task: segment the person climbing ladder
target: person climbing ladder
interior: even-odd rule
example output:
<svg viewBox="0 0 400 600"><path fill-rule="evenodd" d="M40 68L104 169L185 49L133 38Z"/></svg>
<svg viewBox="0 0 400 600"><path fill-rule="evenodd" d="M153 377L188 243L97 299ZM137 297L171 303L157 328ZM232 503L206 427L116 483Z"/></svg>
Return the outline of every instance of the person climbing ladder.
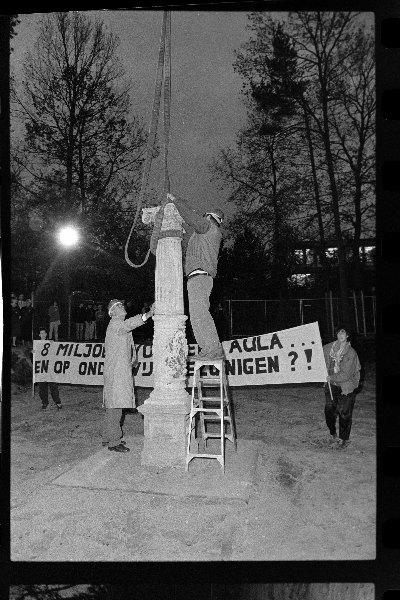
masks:
<svg viewBox="0 0 400 600"><path fill-rule="evenodd" d="M213 278L217 275L218 255L222 237L220 226L224 218L223 211L217 208L207 212L202 216L188 206L186 200L168 193L167 200L173 202L185 223L194 229L187 246L184 271L187 278L187 287L189 303L189 315L195 339L201 350L199 354L190 358L200 360L219 360L224 358L224 354L214 321L210 313L210 296L213 286Z"/></svg>

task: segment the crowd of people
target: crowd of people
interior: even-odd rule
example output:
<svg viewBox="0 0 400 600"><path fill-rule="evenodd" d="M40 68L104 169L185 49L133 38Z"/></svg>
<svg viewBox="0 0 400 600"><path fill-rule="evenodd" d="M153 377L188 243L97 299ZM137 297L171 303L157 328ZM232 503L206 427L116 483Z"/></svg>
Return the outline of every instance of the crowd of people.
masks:
<svg viewBox="0 0 400 600"><path fill-rule="evenodd" d="M85 305L82 301L74 308L72 316L75 325L76 341L83 341L104 340L107 321L107 314L102 303L95 305L92 301Z"/></svg>
<svg viewBox="0 0 400 600"><path fill-rule="evenodd" d="M14 347L18 345L27 346L32 346L33 309L31 297L25 299L23 293L16 296L13 292L11 295L11 328L12 346Z"/></svg>
<svg viewBox="0 0 400 600"><path fill-rule="evenodd" d="M11 329L12 347L21 346L33 347L33 328L37 329L37 325L44 327L48 333L48 340L59 341L61 325L66 325L66 319L61 320L59 303L55 300L49 306L46 317L41 316L38 323L34 323L34 308L30 297L25 298L23 294L11 293ZM102 302L98 304L92 302L80 303L72 308L71 320L72 324L71 337L75 337L76 341L104 341L109 318ZM143 312L150 304L145 302Z"/></svg>

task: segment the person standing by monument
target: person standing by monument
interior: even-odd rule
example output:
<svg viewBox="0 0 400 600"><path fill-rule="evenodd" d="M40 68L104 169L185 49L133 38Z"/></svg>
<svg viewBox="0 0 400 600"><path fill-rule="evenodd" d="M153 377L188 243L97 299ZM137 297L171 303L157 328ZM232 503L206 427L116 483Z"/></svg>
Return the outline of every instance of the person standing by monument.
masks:
<svg viewBox="0 0 400 600"><path fill-rule="evenodd" d="M39 396L41 400L42 404L42 410L47 410L49 402L48 396L50 391L51 396L58 410L61 410L63 407L60 398L58 384L57 382L51 382L39 381ZM44 327L39 330L39 340L47 340L47 331Z"/></svg>
<svg viewBox="0 0 400 600"><path fill-rule="evenodd" d="M129 450L121 439L123 437L120 424L123 408L135 408L134 386L132 372L132 364L136 358L136 353L131 331L145 323L154 313L154 304L147 313L138 315L125 319L127 313L122 300L112 299L108 305L108 313L111 319L106 330L105 343L103 404L105 415L103 435L103 446L108 445L109 450L119 452L128 452Z"/></svg>
<svg viewBox="0 0 400 600"><path fill-rule="evenodd" d="M220 228L225 216L221 210L217 208L207 212L202 216L192 209L184 199L167 193L167 199L174 203L180 215L187 225L194 229L187 246L185 258L184 272L187 278L187 288L189 304L189 314L193 333L197 343L201 348L199 354L190 358L201 360L219 360L224 358L224 354L214 321L210 312L210 297L213 286L213 279L217 273L218 257L222 236Z"/></svg>

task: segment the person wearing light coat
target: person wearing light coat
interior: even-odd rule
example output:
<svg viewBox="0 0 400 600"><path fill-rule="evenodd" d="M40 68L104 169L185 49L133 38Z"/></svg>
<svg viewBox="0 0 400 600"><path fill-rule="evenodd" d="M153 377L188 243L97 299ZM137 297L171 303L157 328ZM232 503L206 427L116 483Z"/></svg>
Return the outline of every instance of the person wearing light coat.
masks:
<svg viewBox="0 0 400 600"><path fill-rule="evenodd" d="M129 448L121 440L121 430L120 423L123 408L135 408L135 398L132 371L132 365L136 359L135 348L131 333L132 330L144 324L154 313L154 305L152 305L149 312L125 319L126 313L123 301L114 299L108 304L108 313L111 318L106 331L105 344L103 403L105 410L105 417L103 435L103 445L108 445L108 449L117 452L128 452Z"/></svg>

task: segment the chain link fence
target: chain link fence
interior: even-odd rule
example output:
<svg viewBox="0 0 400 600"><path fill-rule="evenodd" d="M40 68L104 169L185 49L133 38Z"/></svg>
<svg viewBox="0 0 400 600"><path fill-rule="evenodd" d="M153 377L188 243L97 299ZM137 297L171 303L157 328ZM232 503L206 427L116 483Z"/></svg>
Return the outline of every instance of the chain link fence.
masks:
<svg viewBox="0 0 400 600"><path fill-rule="evenodd" d="M323 342L335 338L335 327L343 321L343 316L340 298L327 293L324 298L309 298L274 300L226 300L221 303L225 324L224 339L230 339L253 336L301 325L312 322L318 322ZM352 331L362 337L374 336L376 332L376 303L375 296L365 296L362 292L357 294L353 293L349 298L351 325Z"/></svg>
<svg viewBox="0 0 400 600"><path fill-rule="evenodd" d="M254 336L317 321L320 329L322 340L327 341L335 337L335 328L338 324L343 322L343 317L340 298L327 293L324 298L309 298L274 300L225 300L220 303L221 310L213 313L222 340ZM376 332L376 301L375 296L364 296L362 292L358 294L353 293L349 298L351 325L353 332L362 337L374 336ZM59 329L59 340L75 339L75 324L73 315L76 303L72 297L69 302L59 302L61 325ZM33 332L36 338L40 327L49 327L48 311L51 303L47 301L34 301ZM102 301L88 298L78 300L86 306L90 303L97 305Z"/></svg>

